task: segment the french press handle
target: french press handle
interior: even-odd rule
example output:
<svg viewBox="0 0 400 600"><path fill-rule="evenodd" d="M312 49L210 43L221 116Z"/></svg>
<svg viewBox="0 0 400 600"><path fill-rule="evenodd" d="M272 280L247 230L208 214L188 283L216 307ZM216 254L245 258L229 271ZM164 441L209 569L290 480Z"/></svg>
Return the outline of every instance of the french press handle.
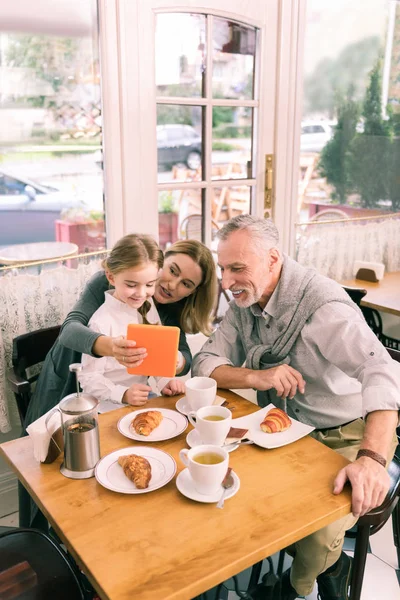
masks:
<svg viewBox="0 0 400 600"><path fill-rule="evenodd" d="M73 363L69 365L69 370L74 373L75 373L76 379L76 383L77 397L80 397L80 390L79 385L78 374L81 370L82 372L82 364L80 363Z"/></svg>

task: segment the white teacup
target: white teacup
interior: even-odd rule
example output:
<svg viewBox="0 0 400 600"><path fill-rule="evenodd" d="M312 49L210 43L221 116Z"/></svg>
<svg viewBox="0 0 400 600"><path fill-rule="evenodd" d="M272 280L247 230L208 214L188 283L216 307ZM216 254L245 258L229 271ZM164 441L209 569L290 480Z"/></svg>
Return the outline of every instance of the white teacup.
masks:
<svg viewBox="0 0 400 600"><path fill-rule="evenodd" d="M185 388L186 398L191 410L196 411L202 407L212 405L216 397L217 385L214 379L207 377L193 377L185 382Z"/></svg>
<svg viewBox="0 0 400 600"><path fill-rule="evenodd" d="M231 426L232 414L228 408L220 406L206 406L195 412L190 412L188 416L190 422L195 428L203 444L210 444L218 446L223 445Z"/></svg>
<svg viewBox="0 0 400 600"><path fill-rule="evenodd" d="M229 456L227 451L219 446L209 445L202 445L189 450L185 449L181 450L179 455L181 460L188 469L192 478L195 489L199 494L209 495L218 491L225 476L228 468L229 460Z"/></svg>

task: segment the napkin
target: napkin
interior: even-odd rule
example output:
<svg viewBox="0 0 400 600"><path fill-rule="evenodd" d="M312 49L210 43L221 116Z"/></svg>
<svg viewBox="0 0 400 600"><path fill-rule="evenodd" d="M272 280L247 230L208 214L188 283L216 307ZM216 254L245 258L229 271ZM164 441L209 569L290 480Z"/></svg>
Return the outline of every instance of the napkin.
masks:
<svg viewBox="0 0 400 600"><path fill-rule="evenodd" d="M46 420L54 409L52 409L27 427L27 432L32 440L35 459L43 463L51 463L58 457L63 448L63 443L62 432L60 424L60 414L57 410L51 415L46 426Z"/></svg>
<svg viewBox="0 0 400 600"><path fill-rule="evenodd" d="M215 399L213 403L214 406L219 406L223 405L226 401L223 397L216 395Z"/></svg>

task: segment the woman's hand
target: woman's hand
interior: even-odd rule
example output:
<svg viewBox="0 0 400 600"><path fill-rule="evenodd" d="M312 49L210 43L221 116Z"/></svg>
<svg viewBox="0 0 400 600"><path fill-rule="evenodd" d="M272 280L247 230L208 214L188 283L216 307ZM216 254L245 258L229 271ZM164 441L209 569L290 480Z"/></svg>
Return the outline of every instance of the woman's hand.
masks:
<svg viewBox="0 0 400 600"><path fill-rule="evenodd" d="M136 367L140 365L147 356L147 350L144 348L136 348L136 342L132 340L127 340L125 336L121 336L117 337L111 338L111 344L112 356L122 365L128 368Z"/></svg>
<svg viewBox="0 0 400 600"><path fill-rule="evenodd" d="M125 392L122 399L122 402L133 406L142 406L146 404L148 400L148 395L152 390L150 386L143 384L133 384Z"/></svg>
<svg viewBox="0 0 400 600"><path fill-rule="evenodd" d="M186 361L183 355L179 350L178 353L176 365L176 374L179 375L183 370L185 366L186 362Z"/></svg>
<svg viewBox="0 0 400 600"><path fill-rule="evenodd" d="M167 396L172 396L184 393L185 389L184 382L178 379L173 379L168 382L168 383L161 391L162 395Z"/></svg>

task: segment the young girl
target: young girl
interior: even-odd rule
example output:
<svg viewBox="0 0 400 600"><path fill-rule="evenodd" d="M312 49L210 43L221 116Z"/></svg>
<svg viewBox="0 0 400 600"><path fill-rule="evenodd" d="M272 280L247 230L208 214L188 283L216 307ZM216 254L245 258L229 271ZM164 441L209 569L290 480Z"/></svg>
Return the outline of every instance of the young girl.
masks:
<svg viewBox="0 0 400 600"><path fill-rule="evenodd" d="M92 315L88 326L93 330L107 336L117 336L126 335L128 323L145 323L160 324L160 319L152 298L154 294L158 273L163 265L163 255L156 243L150 236L130 234L119 240L102 264L108 281L115 289L105 292L105 303ZM145 405L152 388L147 383L147 376L129 375L126 368L113 357L96 357L82 354L82 371L78 377L83 390L100 400L98 411L103 412L115 408L122 403L138 406ZM177 379L155 378L160 392L165 395L172 395L183 393L185 384Z"/></svg>

